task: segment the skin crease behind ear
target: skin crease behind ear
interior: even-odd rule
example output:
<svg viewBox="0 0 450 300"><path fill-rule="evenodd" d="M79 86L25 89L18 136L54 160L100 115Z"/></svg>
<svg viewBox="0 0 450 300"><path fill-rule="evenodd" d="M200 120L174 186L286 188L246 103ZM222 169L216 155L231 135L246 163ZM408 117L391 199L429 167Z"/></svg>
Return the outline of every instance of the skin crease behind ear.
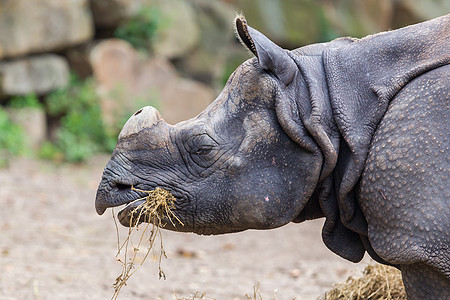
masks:
<svg viewBox="0 0 450 300"><path fill-rule="evenodd" d="M332 129L322 127L326 125L332 127L330 103L328 97L320 97L329 94L323 90L323 84L326 80L324 76L321 54L326 46L310 46L308 51L299 57L279 47L262 34L247 25L245 19L237 17L236 22L236 30L241 41L258 59L261 66L275 76L281 83L277 92L276 109L278 120L287 134L304 149L311 153L311 160L322 166L323 177L329 176L336 163L339 143L333 136L338 136L338 133L331 133ZM340 223L338 209L337 207L329 208L324 210L327 219L324 229L324 242L332 251L345 258L355 262L361 260L365 252L364 248L360 240L359 235L347 229ZM317 187L320 191L315 197L320 199L332 197L332 190L331 186L333 181L328 178ZM327 45L337 47L352 41L343 39L335 42L326 43ZM324 216L317 202L316 204L307 206L319 210L312 215L319 216ZM303 214L297 218L296 222L308 217ZM310 57L306 54L312 51L319 51ZM320 174L310 174L312 178ZM315 181L314 188L319 184Z"/></svg>

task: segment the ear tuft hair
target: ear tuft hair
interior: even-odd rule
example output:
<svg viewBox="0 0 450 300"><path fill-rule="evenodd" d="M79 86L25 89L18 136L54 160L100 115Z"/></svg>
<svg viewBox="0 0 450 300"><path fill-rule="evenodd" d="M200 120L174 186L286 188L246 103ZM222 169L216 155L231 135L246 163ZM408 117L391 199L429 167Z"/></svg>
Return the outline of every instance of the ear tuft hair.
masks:
<svg viewBox="0 0 450 300"><path fill-rule="evenodd" d="M257 57L258 57L257 51L254 43L248 31L247 24L247 22L243 14L238 14L235 19L234 24L236 35L239 40L243 46L247 49L251 51L251 53Z"/></svg>
<svg viewBox="0 0 450 300"><path fill-rule="evenodd" d="M297 65L289 55L287 50L281 48L261 33L247 24L246 19L242 16L237 16L235 20L235 26L236 32L242 44L256 56L260 65L263 69L271 72L286 86L291 83L298 69Z"/></svg>

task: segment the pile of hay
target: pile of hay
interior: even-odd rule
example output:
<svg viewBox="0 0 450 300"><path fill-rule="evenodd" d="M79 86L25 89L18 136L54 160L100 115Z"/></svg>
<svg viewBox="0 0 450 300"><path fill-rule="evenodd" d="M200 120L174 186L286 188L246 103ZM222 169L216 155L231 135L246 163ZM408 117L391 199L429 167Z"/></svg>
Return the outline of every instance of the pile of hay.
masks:
<svg viewBox="0 0 450 300"><path fill-rule="evenodd" d="M367 266L363 272L363 276L359 278L349 277L345 283L335 285L334 289L326 293L323 299L326 300L334 300L338 299L347 300L361 300L365 299L376 300L407 300L406 295L402 281L400 271L393 267L377 264L373 264Z"/></svg>
<svg viewBox="0 0 450 300"><path fill-rule="evenodd" d="M140 190L133 187L130 189L140 192L148 194L146 197L134 200L130 205L138 201L143 202L133 209L129 215L130 219L130 225L127 237L124 242L120 245L117 222L113 213L114 220L116 225L118 244L117 260L122 264L122 272L116 279L115 283L113 284L114 292L112 299L117 299L121 288L126 285L127 281L145 261L151 252L156 241L159 237L159 251L155 249L155 256L158 260L159 278L165 278L165 274L161 268L161 261L163 257L167 258L163 247L162 236L160 229L164 227L166 223L162 220L167 220L175 226L175 221L183 226L184 225L176 216L173 212L175 209L175 197L169 192L161 188L149 191ZM142 219L146 222L140 227ZM120 257L123 250L123 257Z"/></svg>

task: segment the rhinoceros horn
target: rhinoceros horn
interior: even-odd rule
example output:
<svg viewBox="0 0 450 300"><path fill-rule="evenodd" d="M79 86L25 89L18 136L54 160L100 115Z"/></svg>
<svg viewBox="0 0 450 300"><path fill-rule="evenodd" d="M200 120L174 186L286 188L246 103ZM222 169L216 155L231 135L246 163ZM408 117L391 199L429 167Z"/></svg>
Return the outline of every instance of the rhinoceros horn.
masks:
<svg viewBox="0 0 450 300"><path fill-rule="evenodd" d="M118 138L119 140L130 136L137 133L146 128L150 128L162 121L164 121L161 115L153 106L147 106L140 109L131 116L125 124L120 133Z"/></svg>

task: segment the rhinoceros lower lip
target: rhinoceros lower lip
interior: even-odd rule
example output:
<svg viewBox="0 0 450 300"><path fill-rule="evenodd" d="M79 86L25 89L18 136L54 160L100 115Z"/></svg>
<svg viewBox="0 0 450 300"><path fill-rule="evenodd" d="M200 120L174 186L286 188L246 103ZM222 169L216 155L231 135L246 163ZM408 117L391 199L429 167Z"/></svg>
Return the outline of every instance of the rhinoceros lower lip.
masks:
<svg viewBox="0 0 450 300"><path fill-rule="evenodd" d="M128 203L126 205L123 209L118 212L117 216L120 223L124 226L129 227L130 225L130 221L132 216L135 218L137 218L139 214L139 208L137 208L147 200L144 199L138 199L140 200L135 200Z"/></svg>

